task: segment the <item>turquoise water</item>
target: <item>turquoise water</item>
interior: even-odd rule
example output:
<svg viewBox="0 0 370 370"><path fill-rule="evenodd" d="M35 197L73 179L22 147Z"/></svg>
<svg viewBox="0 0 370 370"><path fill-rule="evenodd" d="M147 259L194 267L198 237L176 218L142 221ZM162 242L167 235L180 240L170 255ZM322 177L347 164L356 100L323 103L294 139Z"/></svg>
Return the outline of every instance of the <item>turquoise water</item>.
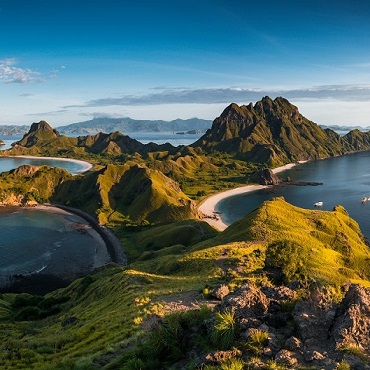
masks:
<svg viewBox="0 0 370 370"><path fill-rule="evenodd" d="M38 166L47 165L51 167L59 167L64 169L68 171L72 174L77 174L83 172L86 167L77 162L65 161L56 159L38 158L31 158L9 157L0 158L0 172L5 172L17 168L22 165L28 164Z"/></svg>
<svg viewBox="0 0 370 370"><path fill-rule="evenodd" d="M298 166L278 174L281 179L289 177L294 181L323 182L323 186L287 186L279 188L274 192L270 190L261 190L246 194L237 195L223 200L216 205L216 210L222 212L222 218L226 224L230 224L238 220L257 207L264 201L277 196L282 196L289 202L294 205L308 209L314 209L314 202L323 201L323 210L332 210L335 205L341 204L359 224L363 233L370 239L370 201L364 204L360 203L363 197L370 197L370 152L362 152L346 156L311 162Z"/></svg>
<svg viewBox="0 0 370 370"><path fill-rule="evenodd" d="M52 275L64 279L70 280L76 277L87 273L95 267L111 260L104 242L96 232L89 227L81 225L87 224L77 216L66 213L52 213L34 209L13 208L0 212L0 288L10 283L12 276L17 275L29 276L34 275Z"/></svg>

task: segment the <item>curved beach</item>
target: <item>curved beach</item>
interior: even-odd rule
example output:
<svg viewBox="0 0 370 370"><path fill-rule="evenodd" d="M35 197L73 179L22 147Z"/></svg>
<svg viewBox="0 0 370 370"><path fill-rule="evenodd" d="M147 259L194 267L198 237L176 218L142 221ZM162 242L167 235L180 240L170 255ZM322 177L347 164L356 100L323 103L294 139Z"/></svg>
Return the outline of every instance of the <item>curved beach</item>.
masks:
<svg viewBox="0 0 370 370"><path fill-rule="evenodd" d="M216 205L222 200L232 196L251 192L270 187L267 185L248 185L236 188L219 193L218 193L207 198L200 204L198 208L203 214L208 216L212 216L216 215L213 219L208 217L204 218L206 222L220 231L225 230L229 225L223 222L222 215L218 215L217 216L216 210ZM301 163L305 163L305 161L295 163L291 163L271 170L275 174L276 174L292 168Z"/></svg>
<svg viewBox="0 0 370 370"><path fill-rule="evenodd" d="M82 173L83 173L91 169L93 166L91 163L84 161L76 159L67 158L59 157L47 157L43 156L37 157L39 156L16 155L18 156L6 156L10 158L12 157L19 158L39 159L56 160L64 161L78 164L83 167L75 173L77 174Z"/></svg>
<svg viewBox="0 0 370 370"><path fill-rule="evenodd" d="M64 226L59 230L57 238L46 242L51 247L36 257L37 265L27 272L23 272L25 268L20 265L20 271L15 269L8 273L2 266L0 277L0 292L25 292L33 294L45 294L53 290L69 285L73 280L91 273L94 269L112 262L122 265L128 264L120 242L108 229L102 227L89 215L77 209L55 205L43 204L27 209L22 209L22 212L42 212L57 215L63 219ZM67 241L78 240L80 244L72 249L68 249ZM16 208L10 213L19 213Z"/></svg>

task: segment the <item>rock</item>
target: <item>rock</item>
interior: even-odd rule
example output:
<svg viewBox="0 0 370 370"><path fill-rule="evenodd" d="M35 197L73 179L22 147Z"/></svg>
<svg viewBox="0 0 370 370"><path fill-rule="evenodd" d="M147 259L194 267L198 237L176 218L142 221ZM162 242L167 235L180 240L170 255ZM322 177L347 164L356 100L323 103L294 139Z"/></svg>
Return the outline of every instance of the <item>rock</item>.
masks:
<svg viewBox="0 0 370 370"><path fill-rule="evenodd" d="M292 351L297 351L301 349L302 347L302 342L297 338L293 336L291 337L285 341L285 348Z"/></svg>
<svg viewBox="0 0 370 370"><path fill-rule="evenodd" d="M229 359L232 359L241 356L241 352L237 349L232 349L234 350L224 351L217 351L207 354L205 359L207 364L208 363L213 365L217 365Z"/></svg>
<svg viewBox="0 0 370 370"><path fill-rule="evenodd" d="M258 171L251 175L249 179L250 182L254 182L258 183L262 185L276 185L280 183L280 181L278 177L274 174L272 170L268 169L264 169L259 171Z"/></svg>
<svg viewBox="0 0 370 370"><path fill-rule="evenodd" d="M283 349L276 354L275 361L279 364L287 365L288 366L292 366L296 364L297 363L297 359L294 354L294 353L287 350Z"/></svg>
<svg viewBox="0 0 370 370"><path fill-rule="evenodd" d="M331 318L332 314L327 315L329 310L321 309L316 306L315 302L309 301L303 301L297 303L294 310L293 315L297 330L298 336L306 345L308 340L314 343L318 343L323 344L328 340L329 336L330 328L333 322Z"/></svg>
<svg viewBox="0 0 370 370"><path fill-rule="evenodd" d="M270 346L266 346L268 347L263 348L263 355L269 357L273 357L274 354L272 348Z"/></svg>
<svg viewBox="0 0 370 370"><path fill-rule="evenodd" d="M214 296L216 298L221 300L223 298L227 295L229 294L229 290L228 286L224 285L220 285L219 287L214 289L212 292L212 296Z"/></svg>
<svg viewBox="0 0 370 370"><path fill-rule="evenodd" d="M369 355L370 353L370 288L365 288L359 285L352 284L349 288L337 311L337 316L333 325L332 334L335 344L337 348L354 345Z"/></svg>
<svg viewBox="0 0 370 370"><path fill-rule="evenodd" d="M295 298L295 291L286 286L273 287L267 286L261 287L261 291L265 294L267 298L272 299L279 301L283 301L288 300Z"/></svg>
<svg viewBox="0 0 370 370"><path fill-rule="evenodd" d="M269 314L267 318L266 317L267 323L268 325L275 328L281 328L286 326L291 316L289 313L285 312L276 312Z"/></svg>
<svg viewBox="0 0 370 370"><path fill-rule="evenodd" d="M304 357L305 361L310 362L317 360L323 360L326 356L317 351L307 351L306 353L305 351Z"/></svg>
<svg viewBox="0 0 370 370"><path fill-rule="evenodd" d="M224 297L222 301L221 308L223 311L231 308L235 310L235 314L237 318L248 318L246 319L254 318L258 318L268 313L269 300L264 293L262 293L253 283L249 283L244 285L236 291Z"/></svg>

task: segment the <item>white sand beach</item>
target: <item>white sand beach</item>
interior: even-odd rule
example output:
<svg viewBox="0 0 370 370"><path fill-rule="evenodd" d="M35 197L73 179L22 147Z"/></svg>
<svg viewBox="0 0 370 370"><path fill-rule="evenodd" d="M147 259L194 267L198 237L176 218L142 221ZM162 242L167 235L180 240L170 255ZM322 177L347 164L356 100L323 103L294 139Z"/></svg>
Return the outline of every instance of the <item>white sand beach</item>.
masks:
<svg viewBox="0 0 370 370"><path fill-rule="evenodd" d="M57 160L64 161L74 163L76 163L82 166L83 167L79 170L78 170L76 174L82 173L87 171L91 169L94 166L90 163L85 161L74 159L69 158L51 157L46 157L28 156L20 155L18 156L7 156L10 157L22 158L39 159Z"/></svg>
<svg viewBox="0 0 370 370"><path fill-rule="evenodd" d="M225 230L229 225L225 224L222 219L222 215L215 214L216 209L216 205L222 200L231 196L237 195L254 191L270 187L266 185L247 185L219 193L218 193L207 198L198 206L199 210L204 214L208 216L215 217L213 218L204 218L204 220L212 226L221 231ZM275 174L276 174L292 168L297 165L307 161L302 161L295 163L291 163L271 170Z"/></svg>

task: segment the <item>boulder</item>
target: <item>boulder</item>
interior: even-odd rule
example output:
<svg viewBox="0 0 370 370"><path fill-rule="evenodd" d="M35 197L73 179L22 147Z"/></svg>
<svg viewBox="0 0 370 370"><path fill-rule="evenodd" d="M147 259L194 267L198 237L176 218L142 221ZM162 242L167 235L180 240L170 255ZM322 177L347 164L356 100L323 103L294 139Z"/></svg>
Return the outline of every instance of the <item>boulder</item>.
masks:
<svg viewBox="0 0 370 370"><path fill-rule="evenodd" d="M334 323L332 331L332 336L336 346L338 348L345 346L355 346L370 356L370 288L365 288L359 285L352 284L349 288L337 311L337 316Z"/></svg>
<svg viewBox="0 0 370 370"><path fill-rule="evenodd" d="M269 300L263 292L254 285L255 284L251 282L244 285L236 291L225 296L222 301L221 308L222 311L229 309L233 309L236 317L240 319L243 318L257 318L266 315L268 311Z"/></svg>

